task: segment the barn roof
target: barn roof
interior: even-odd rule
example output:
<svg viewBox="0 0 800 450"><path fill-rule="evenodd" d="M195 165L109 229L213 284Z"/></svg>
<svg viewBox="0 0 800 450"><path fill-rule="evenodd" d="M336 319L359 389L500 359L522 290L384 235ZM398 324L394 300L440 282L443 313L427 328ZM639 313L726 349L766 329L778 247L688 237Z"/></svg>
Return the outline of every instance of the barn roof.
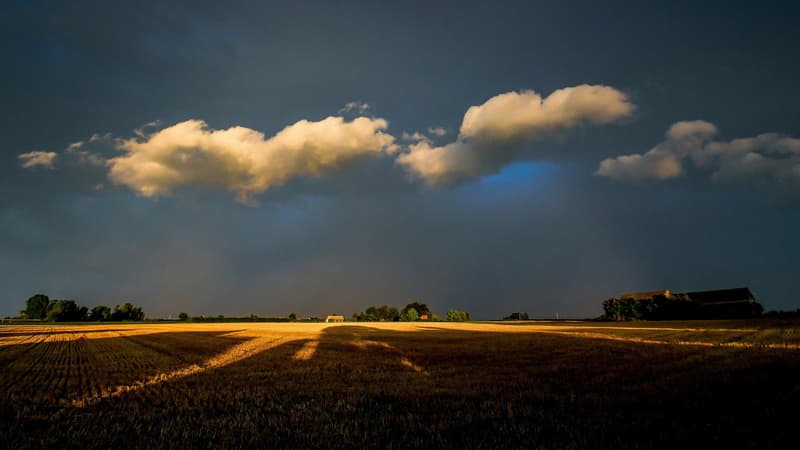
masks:
<svg viewBox="0 0 800 450"><path fill-rule="evenodd" d="M746 287L738 288L714 290L690 292L686 293L692 301L704 304L739 303L740 302L751 302L755 301L754 297L750 289Z"/></svg>
<svg viewBox="0 0 800 450"><path fill-rule="evenodd" d="M657 290L653 291L633 292L621 294L620 299L635 299L640 300L649 299L659 295L662 296L669 297L669 290Z"/></svg>

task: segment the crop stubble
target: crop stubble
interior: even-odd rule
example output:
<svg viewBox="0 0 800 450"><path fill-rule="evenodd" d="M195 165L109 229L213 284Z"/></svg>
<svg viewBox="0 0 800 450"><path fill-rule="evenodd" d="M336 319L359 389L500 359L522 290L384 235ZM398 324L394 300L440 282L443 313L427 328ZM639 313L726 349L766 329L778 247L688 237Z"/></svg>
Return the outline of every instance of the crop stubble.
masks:
<svg viewBox="0 0 800 450"><path fill-rule="evenodd" d="M0 395L2 399L0 442L4 448L49 446L124 447L453 447L585 448L590 447L700 447L723 444L744 447L784 444L789 438L800 391L797 323L737 322L642 324L545 323L501 324L490 323L248 324L210 324L26 326L0 327Z"/></svg>

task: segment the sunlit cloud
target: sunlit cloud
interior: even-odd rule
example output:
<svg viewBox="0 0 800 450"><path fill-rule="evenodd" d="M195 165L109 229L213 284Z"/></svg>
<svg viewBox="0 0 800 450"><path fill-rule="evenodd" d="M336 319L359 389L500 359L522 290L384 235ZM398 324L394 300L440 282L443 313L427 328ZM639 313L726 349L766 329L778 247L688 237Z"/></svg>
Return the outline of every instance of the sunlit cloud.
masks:
<svg viewBox="0 0 800 450"><path fill-rule="evenodd" d="M515 161L532 157L524 150L524 145L549 135L585 125L598 125L612 123L632 114L635 107L625 94L611 87L599 85L582 85L556 90L545 98L533 91L512 92L496 95L481 105L470 107L464 116L457 139L453 143L435 147L429 140L421 140L408 146L408 151L398 156L397 162L408 170L411 175L429 185L448 184L492 174Z"/></svg>
<svg viewBox="0 0 800 450"><path fill-rule="evenodd" d="M755 183L762 187L773 185L800 185L800 140L775 133L766 133L752 137L735 139L730 141L712 140L717 133L717 127L706 121L688 121L675 123L667 132L663 141L645 153L624 155L602 161L595 175L626 181L640 182L645 181L661 181L686 175L689 166L706 175L712 180L720 182Z"/></svg>
<svg viewBox="0 0 800 450"><path fill-rule="evenodd" d="M348 102L345 106L338 110L339 114L349 113L353 112L357 113L362 114L369 110L370 106L368 103L364 102L356 101L351 101L353 102Z"/></svg>
<svg viewBox="0 0 800 450"><path fill-rule="evenodd" d="M31 169L39 167L50 169L54 169L54 162L57 157L56 152L36 151L20 154L18 156L21 168Z"/></svg>
<svg viewBox="0 0 800 450"><path fill-rule="evenodd" d="M437 140L448 134L443 127L430 127L426 131L402 132L403 148L395 142L395 137L387 132L388 122L381 118L358 116L349 121L340 116L331 116L319 121L300 120L271 136L250 128L235 126L225 129L213 129L201 120L189 120L162 128L158 120L135 129L131 138L117 138L107 134L94 134L89 139L70 144L63 152L81 165L107 168L108 179L115 185L127 187L145 198L167 195L182 187L200 187L231 191L239 202L248 203L258 194L297 178L326 176L349 168L361 159L383 155L396 155L395 162L406 169L410 176L428 185L442 185L493 174L515 161L537 158L526 145L541 138L586 125L607 124L629 116L635 108L625 94L611 87L598 85L581 85L557 90L545 97L532 91L502 93L466 110L456 141L440 145ZM20 156L24 167L42 166L51 167L56 152L33 152ZM340 112L365 112L369 107L368 103L354 101L347 104Z"/></svg>
<svg viewBox="0 0 800 450"><path fill-rule="evenodd" d="M64 153L72 156L77 159L78 163L82 165L103 166L106 164L106 159L98 148L113 148L113 144L114 140L110 134L105 134L101 135L96 133L85 141L78 141L71 144L65 149Z"/></svg>
<svg viewBox="0 0 800 450"><path fill-rule="evenodd" d="M147 130L156 128L161 125L161 120L156 120L146 123L140 127L134 130L135 135L141 138L145 138L146 136Z"/></svg>
<svg viewBox="0 0 800 450"><path fill-rule="evenodd" d="M441 127L432 127L428 129L429 133L435 136L442 137L447 134L447 130Z"/></svg>
<svg viewBox="0 0 800 450"><path fill-rule="evenodd" d="M613 122L627 116L633 112L634 107L625 94L611 87L599 85L581 85L557 90L545 98L533 91L512 92L501 94L491 98L482 105L470 107L465 114L460 131L460 139L498 140L532 139L541 134L585 124L604 124Z"/></svg>
<svg viewBox="0 0 800 450"><path fill-rule="evenodd" d="M419 132L407 133L409 132L404 132L400 135L402 140L407 142L430 141L429 137Z"/></svg>
<svg viewBox="0 0 800 450"><path fill-rule="evenodd" d="M118 147L125 154L108 159L109 177L113 183L131 188L140 195L148 197L170 194L174 189L185 186L199 186L232 191L239 202L248 202L253 196L298 177L318 177L345 169L361 159L395 151L394 137L386 133L387 123L384 119L359 117L348 122L341 117L329 117L320 121L300 120L268 138L261 132L240 126L219 130L212 129L202 120L188 120L143 136L119 141Z"/></svg>

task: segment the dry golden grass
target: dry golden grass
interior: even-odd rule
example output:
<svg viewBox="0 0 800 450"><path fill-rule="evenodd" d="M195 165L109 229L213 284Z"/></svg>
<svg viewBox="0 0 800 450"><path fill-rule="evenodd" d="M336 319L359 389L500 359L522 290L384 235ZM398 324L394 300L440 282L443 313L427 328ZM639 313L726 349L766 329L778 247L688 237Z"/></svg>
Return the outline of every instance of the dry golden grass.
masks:
<svg viewBox="0 0 800 450"><path fill-rule="evenodd" d="M696 447L782 447L791 441L800 390L800 322L731 321L605 324L585 322L474 323L262 324L254 323L134 325L0 326L0 447L177 447L323 447L571 448Z"/></svg>

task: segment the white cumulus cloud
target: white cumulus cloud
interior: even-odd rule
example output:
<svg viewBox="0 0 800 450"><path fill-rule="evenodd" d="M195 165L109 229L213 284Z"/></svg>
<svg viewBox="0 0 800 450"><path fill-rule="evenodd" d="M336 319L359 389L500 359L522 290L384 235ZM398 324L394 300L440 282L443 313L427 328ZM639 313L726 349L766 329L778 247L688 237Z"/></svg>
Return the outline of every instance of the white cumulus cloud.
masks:
<svg viewBox="0 0 800 450"><path fill-rule="evenodd" d="M127 186L139 194L148 197L167 194L181 186L200 186L227 190L235 193L238 201L247 202L253 195L285 183L296 177L321 176L344 168L362 158L392 152L396 149L393 136L386 133L387 123L384 119L360 117L348 122L341 117L329 117L320 121L300 120L268 138L261 132L240 126L219 130L210 129L202 120L188 120L149 134L118 142L118 146L125 154L108 159L109 177L115 184Z"/></svg>
<svg viewBox="0 0 800 450"><path fill-rule="evenodd" d="M635 107L625 94L611 87L599 85L580 85L556 90L545 98L533 91L511 92L501 94L491 98L482 105L470 107L465 113L457 140L442 146L434 146L424 140L408 146L408 151L397 157L397 162L402 165L415 177L430 185L446 184L494 173L516 160L524 157L520 144L534 141L542 137L584 125L596 125L612 123L631 114Z"/></svg>
<svg viewBox="0 0 800 450"><path fill-rule="evenodd" d="M687 121L673 124L665 135L665 140L645 153L625 155L607 159L601 162L596 175L627 181L660 181L684 175L690 166L700 173L707 173L712 180L720 182L740 182L757 184L762 187L772 184L800 186L800 140L775 133L765 133L753 137L722 141L713 140L718 130L713 124L703 121Z"/></svg>
<svg viewBox="0 0 800 450"><path fill-rule="evenodd" d="M58 155L54 152L38 151L33 151L17 155L21 166L21 167L31 169L37 167L42 167L50 169L54 167L54 162Z"/></svg>
<svg viewBox="0 0 800 450"><path fill-rule="evenodd" d="M599 85L580 85L556 90L545 98L533 91L511 92L498 95L490 99L482 105L470 107L465 114L460 131L460 137L467 138L508 140L522 138L535 138L537 134L546 133L583 124L603 124L613 122L630 114L634 108L625 94L611 87Z"/></svg>

